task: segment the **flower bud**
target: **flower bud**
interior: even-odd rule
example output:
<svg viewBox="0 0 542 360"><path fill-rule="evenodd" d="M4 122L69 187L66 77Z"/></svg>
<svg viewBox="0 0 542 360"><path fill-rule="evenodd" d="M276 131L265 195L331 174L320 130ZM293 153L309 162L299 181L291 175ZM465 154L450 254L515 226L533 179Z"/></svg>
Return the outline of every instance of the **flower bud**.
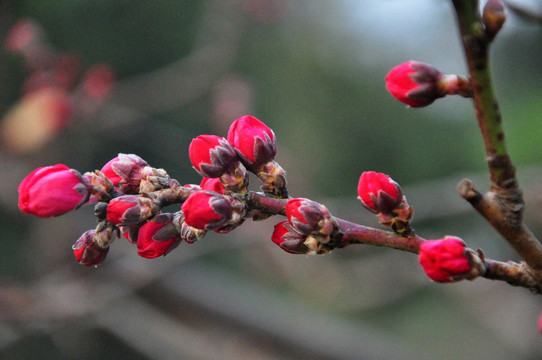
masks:
<svg viewBox="0 0 542 360"><path fill-rule="evenodd" d="M274 230L272 236L272 241L285 251L292 254L311 254L313 253L304 243L307 237L307 236L298 233L292 226L289 221L283 221L275 225Z"/></svg>
<svg viewBox="0 0 542 360"><path fill-rule="evenodd" d="M94 238L95 230L88 230L76 241L72 247L76 260L81 264L89 267L94 266L104 261L109 250L108 246L104 248L99 246Z"/></svg>
<svg viewBox="0 0 542 360"><path fill-rule="evenodd" d="M189 146L189 158L195 170L204 177L217 178L226 173L231 171L238 166L238 160L236 152L227 140L221 137L214 135L200 135L192 140Z"/></svg>
<svg viewBox="0 0 542 360"><path fill-rule="evenodd" d="M385 174L372 171L362 172L358 185L358 194L363 206L370 211L376 214L381 213L390 214L400 205L403 199L402 188L386 174Z"/></svg>
<svg viewBox="0 0 542 360"><path fill-rule="evenodd" d="M216 230L227 224L231 219L233 211L231 201L225 197L217 193L206 191L200 191L189 196L187 200L183 203L181 208L184 215L184 221L189 225L198 229L205 230Z"/></svg>
<svg viewBox="0 0 542 360"><path fill-rule="evenodd" d="M295 198L288 201L285 208L287 218L294 229L299 233L305 235L323 235L329 237L334 228L330 213L325 206L311 200L302 198Z"/></svg>
<svg viewBox="0 0 542 360"><path fill-rule="evenodd" d="M107 206L107 220L113 224L122 225L131 225L140 223L156 214L159 210L159 208L152 199L146 196L132 195L124 195L113 199Z"/></svg>
<svg viewBox="0 0 542 360"><path fill-rule="evenodd" d="M61 163L53 166L41 167L36 169L23 179L18 188L19 195L18 204L21 211L25 213L41 217L46 217L57 216L78 208L89 200L91 192L90 184L81 175L78 171L69 168Z"/></svg>
<svg viewBox="0 0 542 360"><path fill-rule="evenodd" d="M483 23L485 26L486 33L490 39L494 38L500 30L506 20L506 16L502 0L488 0L485 5L483 9L482 16Z"/></svg>
<svg viewBox="0 0 542 360"><path fill-rule="evenodd" d="M169 213L163 213L155 216L143 224L139 229L137 241L138 254L142 257L151 259L160 256L164 256L178 246L181 240L178 232L173 224L173 214Z"/></svg>
<svg viewBox="0 0 542 360"><path fill-rule="evenodd" d="M221 182L219 178L214 178L204 177L199 185L201 189L208 191L212 191L220 194L224 194L224 192L226 189L224 185Z"/></svg>
<svg viewBox="0 0 542 360"><path fill-rule="evenodd" d="M128 240L129 242L134 244L137 243L138 236L140 225L136 224L134 225L118 226L119 229L122 236Z"/></svg>
<svg viewBox="0 0 542 360"><path fill-rule="evenodd" d="M153 175L152 168L150 168L145 160L134 154L123 154L121 153L104 165L101 171L115 186L119 186L119 190L128 194L137 194L139 191L139 187L141 180L148 176Z"/></svg>
<svg viewBox="0 0 542 360"><path fill-rule="evenodd" d="M471 263L469 254L463 241L457 237L447 236L439 240L429 240L422 243L419 252L419 261L428 277L435 281L442 282L453 282L467 277L473 268Z"/></svg>
<svg viewBox="0 0 542 360"><path fill-rule="evenodd" d="M276 154L276 142L274 132L257 118L247 115L235 120L230 127L228 132L227 139L229 143L233 145L243 164L251 171L256 174L261 171L261 168L267 163L273 160Z"/></svg>
<svg viewBox="0 0 542 360"><path fill-rule="evenodd" d="M410 61L399 65L390 70L385 79L386 83L386 87L393 96L402 102L413 107L421 107L429 105L438 98L445 96L447 93L439 88L439 82L443 76L443 74L430 65L415 61Z"/></svg>

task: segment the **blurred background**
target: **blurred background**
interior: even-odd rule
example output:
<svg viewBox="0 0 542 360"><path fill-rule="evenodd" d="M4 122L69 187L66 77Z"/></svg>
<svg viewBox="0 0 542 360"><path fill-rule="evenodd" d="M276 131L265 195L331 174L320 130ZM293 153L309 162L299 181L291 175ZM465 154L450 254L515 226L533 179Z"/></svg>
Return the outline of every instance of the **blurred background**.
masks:
<svg viewBox="0 0 542 360"><path fill-rule="evenodd" d="M413 226L422 237L436 239L448 234L462 237L473 249L482 248L489 258L519 261L508 245L456 193L457 182L468 176L484 191L488 183L483 147L470 101L460 98L444 98L427 108L410 110L387 94L383 79L391 67L409 60L424 61L447 73L466 73L450 1L398 0L181 0L63 1L7 0L0 2L0 147L0 359L317 359L540 359L542 343L537 327L542 301L525 289L483 279L443 286L429 281L412 254L366 246L350 247L319 257L293 256L282 251L269 240L277 218L246 224L227 235L210 234L194 245L183 244L166 257L150 260L138 257L135 247L123 239L114 243L106 261L95 269L76 264L70 245L85 231L96 226L91 205L57 218L42 219L22 214L17 207L17 185L35 167L63 163L82 172L99 169L119 153L134 153L184 183L200 183L199 175L191 169L187 149L192 137L205 133L225 136L231 122L242 115L253 114L272 128L278 139L278 161L287 172L290 194L324 203L334 215L371 226L379 226L357 201L356 186L362 170L385 172L400 184L416 211ZM508 1L514 9L492 49L494 73L510 149L527 202L526 220L535 233L542 236L541 196L542 35L540 2Z"/></svg>

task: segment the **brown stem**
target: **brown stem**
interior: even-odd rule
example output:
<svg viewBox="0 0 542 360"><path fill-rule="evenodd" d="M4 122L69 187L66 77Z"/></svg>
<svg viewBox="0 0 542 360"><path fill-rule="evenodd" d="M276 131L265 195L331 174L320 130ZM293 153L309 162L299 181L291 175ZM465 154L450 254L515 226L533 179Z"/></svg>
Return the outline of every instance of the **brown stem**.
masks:
<svg viewBox="0 0 542 360"><path fill-rule="evenodd" d="M535 294L542 294L542 287L535 277L529 272L529 267L522 263L521 264L510 262L505 263L489 259L485 259L484 265L487 271L482 276L491 280L496 280L505 281L511 285L514 286L524 287L530 289Z"/></svg>
<svg viewBox="0 0 542 360"><path fill-rule="evenodd" d="M456 13L463 45L469 70L475 110L486 150L488 167L490 173L491 191L484 195L476 191L470 181L465 181L460 184L459 191L460 195L472 204L477 211L507 240L532 269L539 280L542 284L542 245L523 223L524 200L515 173L515 168L508 154L506 147L501 115L493 87L489 63L489 45L492 39L485 31L478 5L478 1L470 0L452 0Z"/></svg>
<svg viewBox="0 0 542 360"><path fill-rule="evenodd" d="M396 249L418 254L420 244L425 240L419 236L405 237L392 232L382 230L368 227L353 223L339 218L335 218L342 234L341 243L340 247L355 244L366 244L376 246L384 246Z"/></svg>

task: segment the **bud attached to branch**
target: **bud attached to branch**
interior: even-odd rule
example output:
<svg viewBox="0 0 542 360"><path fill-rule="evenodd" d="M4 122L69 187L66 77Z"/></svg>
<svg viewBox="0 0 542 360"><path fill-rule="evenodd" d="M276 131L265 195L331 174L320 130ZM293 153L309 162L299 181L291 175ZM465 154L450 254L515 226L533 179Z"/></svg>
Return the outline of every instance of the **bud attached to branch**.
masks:
<svg viewBox="0 0 542 360"><path fill-rule="evenodd" d="M289 221L283 221L275 225L274 230L272 236L272 241L282 249L287 252L293 254L314 254L315 252L307 247L304 243L308 237L305 235L299 234L292 226Z"/></svg>
<svg viewBox="0 0 542 360"><path fill-rule="evenodd" d="M239 163L237 154L235 150L226 139L215 135L201 135L193 139L189 147L189 157L194 168L198 173L204 177L213 178L219 178L229 190L238 191L246 187L246 170L244 166Z"/></svg>
<svg viewBox="0 0 542 360"><path fill-rule="evenodd" d="M325 206L311 200L303 198L288 199L285 209L288 220L294 229L299 233L305 235L312 235L322 237L323 241L327 242L335 227L335 226L330 213Z"/></svg>
<svg viewBox="0 0 542 360"><path fill-rule="evenodd" d="M480 275L482 265L478 256L472 250L468 249L463 241L459 238L451 236L447 236L439 240L429 240L424 242L420 245L419 258L420 263L429 278L438 282L453 282L465 279L473 279Z"/></svg>
<svg viewBox="0 0 542 360"><path fill-rule="evenodd" d="M227 137L228 141L233 145L242 163L264 183L262 190L267 194L279 198L288 198L287 194L285 172L274 160L277 151L276 144L276 139L273 131L261 121L254 117L248 115L235 120L230 127Z"/></svg>
<svg viewBox="0 0 542 360"><path fill-rule="evenodd" d="M63 164L58 164L53 166L41 167L36 169L23 179L18 188L19 195L18 202L19 207L22 212L40 217L46 217L57 216L78 208L88 201L91 193L91 183L77 171L69 168Z"/></svg>
<svg viewBox="0 0 542 360"><path fill-rule="evenodd" d="M457 94L466 97L472 97L472 92L468 81L457 75L445 75L430 65L415 61L410 61L399 65L390 70L385 79L386 83L386 87L393 96L402 102L413 107L421 107L429 105L439 98L449 95Z"/></svg>
<svg viewBox="0 0 542 360"><path fill-rule="evenodd" d="M228 132L227 139L230 144L232 144L244 165L252 172L256 174L262 171L263 165L273 160L276 154L276 142L274 132L261 121L254 117L247 115L235 120L230 127Z"/></svg>
<svg viewBox="0 0 542 360"><path fill-rule="evenodd" d="M89 267L94 266L104 261L106 257L109 250L109 246L105 247L101 247L95 239L95 230L88 230L76 241L72 247L76 260L81 264Z"/></svg>
<svg viewBox="0 0 542 360"><path fill-rule="evenodd" d="M376 214L381 224L385 226L390 227L396 232L402 235L407 235L411 232L410 223L409 223L413 216L413 208L408 204L400 186L387 175L385 174L372 171L362 173L358 185L358 192L359 198L363 206L372 213Z"/></svg>
<svg viewBox="0 0 542 360"><path fill-rule="evenodd" d="M202 230L215 230L220 228L225 225L231 220L233 211L231 201L223 195L217 193L206 191L202 191L191 194L181 207L184 216L185 223L195 228Z"/></svg>
<svg viewBox="0 0 542 360"><path fill-rule="evenodd" d="M180 235L173 223L173 219L174 215L170 213L163 213L155 216L143 224L139 229L137 241L138 255L145 258L154 258L165 255L177 247L181 241Z"/></svg>
<svg viewBox="0 0 542 360"><path fill-rule="evenodd" d="M140 186L142 181L149 177L164 177L169 179L164 170L151 168L145 160L134 154L124 154L120 153L119 155L105 164L101 171L120 191L126 194L138 194L140 191ZM152 191L156 189L144 189L147 191Z"/></svg>
<svg viewBox="0 0 542 360"><path fill-rule="evenodd" d="M132 225L142 223L142 222L158 213L159 207L154 201L153 199L145 195L124 195L113 199L107 206L107 220L112 223L118 225Z"/></svg>
<svg viewBox="0 0 542 360"><path fill-rule="evenodd" d="M502 0L488 0L483 8L482 17L483 24L485 25L485 31L491 41L495 37L502 27L506 20L506 16Z"/></svg>

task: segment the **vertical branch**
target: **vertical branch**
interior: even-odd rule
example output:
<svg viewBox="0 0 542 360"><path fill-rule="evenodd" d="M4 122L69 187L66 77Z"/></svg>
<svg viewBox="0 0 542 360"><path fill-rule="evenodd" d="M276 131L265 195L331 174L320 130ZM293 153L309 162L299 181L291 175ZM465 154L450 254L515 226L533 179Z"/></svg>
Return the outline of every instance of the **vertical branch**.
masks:
<svg viewBox="0 0 542 360"><path fill-rule="evenodd" d="M542 283L542 245L523 223L523 216L524 204L521 190L515 175L515 169L506 147L501 115L492 82L489 61L489 48L492 38L487 34L480 14L478 1L472 0L452 0L455 10L469 71L475 110L485 146L492 190L484 195L480 194L469 180L463 181L459 187L459 192L514 248L535 274L538 280Z"/></svg>

